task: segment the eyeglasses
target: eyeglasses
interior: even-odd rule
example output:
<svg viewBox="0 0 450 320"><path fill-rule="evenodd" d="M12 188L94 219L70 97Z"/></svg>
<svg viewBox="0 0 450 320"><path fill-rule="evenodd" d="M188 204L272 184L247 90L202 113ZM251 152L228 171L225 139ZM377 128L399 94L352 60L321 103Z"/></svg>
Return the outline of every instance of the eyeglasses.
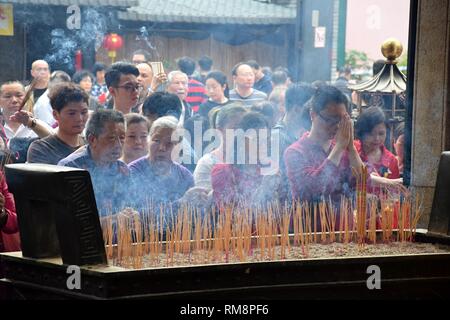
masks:
<svg viewBox="0 0 450 320"><path fill-rule="evenodd" d="M334 125L338 124L341 120L341 117L327 117L323 115L319 112L318 114L320 118L328 124L330 125Z"/></svg>
<svg viewBox="0 0 450 320"><path fill-rule="evenodd" d="M138 91L138 92L142 90L143 88L143 86L138 84L139 85L133 85L129 84L129 85L118 86L115 88L122 88L126 90L127 92Z"/></svg>

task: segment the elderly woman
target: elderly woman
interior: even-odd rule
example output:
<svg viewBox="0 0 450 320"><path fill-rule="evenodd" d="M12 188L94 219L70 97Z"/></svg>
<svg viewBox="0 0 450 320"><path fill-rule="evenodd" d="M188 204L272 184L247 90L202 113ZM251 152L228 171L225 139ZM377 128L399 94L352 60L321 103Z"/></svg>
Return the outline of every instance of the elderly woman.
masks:
<svg viewBox="0 0 450 320"><path fill-rule="evenodd" d="M128 164L132 162L147 155L148 153L148 139L150 127L147 118L141 115L133 113L131 113L125 116L126 126L126 131L125 140L124 144L122 157L119 159Z"/></svg>
<svg viewBox="0 0 450 320"><path fill-rule="evenodd" d="M195 184L191 173L184 167L172 160L172 154L179 141L173 141L172 134L177 130L178 124L177 119L171 116L165 116L154 121L150 130L149 149L149 155L133 162L129 164L134 194L136 201L136 207L141 208L146 208L150 202L157 203L166 203L173 202L181 198L185 193L189 189Z"/></svg>

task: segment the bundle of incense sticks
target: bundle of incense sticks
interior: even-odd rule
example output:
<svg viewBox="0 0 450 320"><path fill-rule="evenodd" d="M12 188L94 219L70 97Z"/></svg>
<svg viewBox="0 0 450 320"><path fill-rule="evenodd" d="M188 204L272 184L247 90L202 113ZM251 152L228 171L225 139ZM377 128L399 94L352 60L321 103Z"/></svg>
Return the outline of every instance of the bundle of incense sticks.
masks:
<svg viewBox="0 0 450 320"><path fill-rule="evenodd" d="M362 246L365 242L366 236L366 229L367 207L367 185L368 173L367 166L363 165L360 172L356 174L356 217L357 239L358 243Z"/></svg>
<svg viewBox="0 0 450 320"><path fill-rule="evenodd" d="M22 101L20 105L19 106L18 111L21 111L27 102L30 98L37 83L37 79L35 78L33 78L33 79L28 87L28 88Z"/></svg>
<svg viewBox="0 0 450 320"><path fill-rule="evenodd" d="M394 202L386 197L368 201L364 182L367 178L367 171L363 170L357 184L358 191L354 207L352 199L342 197L339 205L325 199L316 204L298 201L289 206L284 206L274 203L264 207L248 208L231 205L204 211L184 205L176 210L162 205L149 207L141 213L131 209L127 209L118 214L112 214L102 217L101 221L108 259L115 265L137 269L143 266L174 266L180 263L187 264L229 263L235 261L245 262L251 260L268 261L288 259L293 248L298 247L304 258L308 258L311 245L317 243L328 245L337 242L347 244L354 242L362 246L367 239L370 243L397 241L413 241L417 225L421 215L420 198L404 195L401 201ZM398 232L395 234L393 216L395 211L399 211ZM354 208L356 213L356 224L351 221ZM378 218L381 230L377 230ZM339 228L337 218L339 214Z"/></svg>

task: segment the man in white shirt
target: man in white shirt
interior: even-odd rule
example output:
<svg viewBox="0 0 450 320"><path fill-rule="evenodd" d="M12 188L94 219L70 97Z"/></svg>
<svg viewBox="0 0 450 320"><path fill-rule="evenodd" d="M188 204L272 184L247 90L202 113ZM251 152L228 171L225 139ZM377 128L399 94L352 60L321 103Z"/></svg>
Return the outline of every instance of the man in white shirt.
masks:
<svg viewBox="0 0 450 320"><path fill-rule="evenodd" d="M56 71L51 74L49 85L48 84L48 88L36 102L33 108L34 115L37 119L41 120L53 128L57 127L57 123L53 115L53 110L50 104L50 101L48 96L49 90L57 84L65 82L70 82L71 80L70 76L66 73L62 71Z"/></svg>
<svg viewBox="0 0 450 320"><path fill-rule="evenodd" d="M18 110L25 96L25 90L23 85L17 81L7 82L0 86L0 106L2 107L5 123L3 127L3 131L8 142L8 148L12 139L17 138L25 139L42 138L52 133L52 128L45 123L32 117L31 113L24 110Z"/></svg>
<svg viewBox="0 0 450 320"><path fill-rule="evenodd" d="M168 73L168 79L167 92L173 94L177 95L181 102L182 107L182 111L181 115L179 119L179 126L183 127L186 120L192 116L192 109L190 105L185 100L187 96L188 92L188 82L189 80L187 75L180 71L176 70Z"/></svg>

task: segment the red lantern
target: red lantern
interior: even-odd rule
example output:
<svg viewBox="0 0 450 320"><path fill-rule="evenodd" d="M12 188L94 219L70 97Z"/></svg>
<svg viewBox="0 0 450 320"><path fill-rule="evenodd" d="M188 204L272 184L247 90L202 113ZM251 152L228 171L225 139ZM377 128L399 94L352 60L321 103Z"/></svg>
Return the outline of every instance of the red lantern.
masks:
<svg viewBox="0 0 450 320"><path fill-rule="evenodd" d="M116 50L122 48L123 44L123 38L119 35L115 33L110 33L112 34L109 34L104 38L103 47L108 50L108 55L111 59L113 64L116 57Z"/></svg>

